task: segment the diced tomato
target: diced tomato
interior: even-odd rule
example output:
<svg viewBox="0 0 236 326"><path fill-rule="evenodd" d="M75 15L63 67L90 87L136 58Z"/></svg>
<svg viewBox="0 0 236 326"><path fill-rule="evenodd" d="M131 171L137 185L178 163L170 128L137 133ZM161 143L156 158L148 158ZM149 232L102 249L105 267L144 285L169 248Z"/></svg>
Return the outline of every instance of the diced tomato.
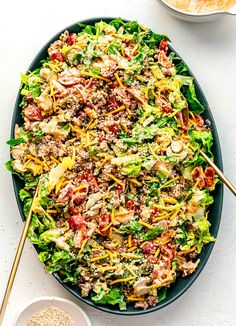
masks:
<svg viewBox="0 0 236 326"><path fill-rule="evenodd" d="M129 198L126 198L125 203L126 208L129 210L134 211L135 209L135 204L133 200Z"/></svg>
<svg viewBox="0 0 236 326"><path fill-rule="evenodd" d="M118 128L117 124L114 123L109 126L108 127L109 130L116 135L120 133L119 126Z"/></svg>
<svg viewBox="0 0 236 326"><path fill-rule="evenodd" d="M195 167L192 172L192 176L194 181L197 182L199 179L198 187L201 189L205 187L205 181L204 174L202 168L203 167Z"/></svg>
<svg viewBox="0 0 236 326"><path fill-rule="evenodd" d="M167 278L167 274L165 273L164 272L161 276L162 279L166 279Z"/></svg>
<svg viewBox="0 0 236 326"><path fill-rule="evenodd" d="M156 244L153 241L149 241L149 242L145 244L142 248L143 252L147 254L154 254L156 252L157 248Z"/></svg>
<svg viewBox="0 0 236 326"><path fill-rule="evenodd" d="M72 45L76 43L76 34L75 33L71 33L71 35L70 33L67 39L67 43L70 45Z"/></svg>
<svg viewBox="0 0 236 326"><path fill-rule="evenodd" d="M205 170L205 179L206 187L211 187L214 183L214 175L215 173L213 168L211 167L207 167Z"/></svg>
<svg viewBox="0 0 236 326"><path fill-rule="evenodd" d="M159 275L159 274L158 270L153 270L152 273L152 277L153 279L157 279Z"/></svg>
<svg viewBox="0 0 236 326"><path fill-rule="evenodd" d="M36 106L35 104L30 104L32 105L29 105L24 109L24 113L27 118L33 121L38 121L42 120L42 116L41 109Z"/></svg>
<svg viewBox="0 0 236 326"><path fill-rule="evenodd" d="M197 126L203 127L204 125L204 121L203 117L199 114L194 114L194 122L195 122L199 125Z"/></svg>
<svg viewBox="0 0 236 326"><path fill-rule="evenodd" d="M74 230L79 230L86 226L87 224L87 223L83 218L76 216L72 216L67 219L67 223L68 222L70 228Z"/></svg>
<svg viewBox="0 0 236 326"><path fill-rule="evenodd" d="M110 229L109 227L107 230L104 230L104 228L106 228L109 224L111 220L111 214L107 213L105 213L101 215L99 221L99 225L98 227L100 232L102 236L108 236Z"/></svg>
<svg viewBox="0 0 236 326"><path fill-rule="evenodd" d="M31 93L30 93L26 96L25 100L29 102L33 100L33 97Z"/></svg>
<svg viewBox="0 0 236 326"><path fill-rule="evenodd" d="M168 48L168 40L166 39L164 39L160 42L159 49L165 52L167 52Z"/></svg>
<svg viewBox="0 0 236 326"><path fill-rule="evenodd" d="M62 53L58 51L57 52L53 52L50 56L51 60L57 60L61 62L64 62L65 60L65 59Z"/></svg>

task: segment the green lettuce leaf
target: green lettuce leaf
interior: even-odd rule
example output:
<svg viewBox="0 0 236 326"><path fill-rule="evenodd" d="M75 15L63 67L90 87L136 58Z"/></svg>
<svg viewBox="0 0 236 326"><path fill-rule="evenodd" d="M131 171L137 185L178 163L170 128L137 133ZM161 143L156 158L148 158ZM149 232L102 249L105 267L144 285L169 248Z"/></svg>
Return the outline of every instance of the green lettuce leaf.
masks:
<svg viewBox="0 0 236 326"><path fill-rule="evenodd" d="M113 305L118 304L124 301L124 297L121 293L120 289L116 288L111 289L108 293L104 290L105 289L100 288L97 294L91 296L92 300L99 304L109 304Z"/></svg>
<svg viewBox="0 0 236 326"><path fill-rule="evenodd" d="M213 141L213 136L211 131L204 131L190 130L189 133L190 138L191 136L191 140L190 141L193 146L198 148L200 149L203 145L206 150L208 154L209 152L211 155L211 148Z"/></svg>
<svg viewBox="0 0 236 326"><path fill-rule="evenodd" d="M31 198L32 196L29 192L24 189L22 189L19 191L19 195L22 202L23 201L27 198Z"/></svg>
<svg viewBox="0 0 236 326"><path fill-rule="evenodd" d="M26 140L24 138L20 137L21 138L11 139L6 142L10 147L13 147L22 143L26 143Z"/></svg>
<svg viewBox="0 0 236 326"><path fill-rule="evenodd" d="M167 293L167 289L166 287L162 287L159 291L158 289L158 303L166 299Z"/></svg>
<svg viewBox="0 0 236 326"><path fill-rule="evenodd" d="M145 241L152 240L156 238L157 237L162 234L163 230L157 226L153 227L155 228L150 229L144 234L141 235L142 240Z"/></svg>
<svg viewBox="0 0 236 326"><path fill-rule="evenodd" d="M43 263L50 259L51 255L50 253L46 251L43 251L39 253L38 256L38 260Z"/></svg>
<svg viewBox="0 0 236 326"><path fill-rule="evenodd" d="M137 222L139 221L131 221L130 223L126 224L122 224L119 229L119 233L124 234L135 234L140 231L143 227L142 225Z"/></svg>
<svg viewBox="0 0 236 326"><path fill-rule="evenodd" d="M181 88L182 92L184 95L189 105L191 111L200 114L205 110L204 106L201 104L197 97L195 89L194 81L193 77L186 76L180 75L175 76L182 81L183 85Z"/></svg>
<svg viewBox="0 0 236 326"><path fill-rule="evenodd" d="M209 221L205 218L206 219L201 219L195 222L195 226L196 225L198 229L199 241L204 244L206 244L210 242L214 242L216 240L210 233L209 229L211 225Z"/></svg>
<svg viewBox="0 0 236 326"><path fill-rule="evenodd" d="M124 164L122 168L120 170L121 173L130 176L128 177L133 177L138 175L140 171L142 166L142 162L129 162L125 164Z"/></svg>

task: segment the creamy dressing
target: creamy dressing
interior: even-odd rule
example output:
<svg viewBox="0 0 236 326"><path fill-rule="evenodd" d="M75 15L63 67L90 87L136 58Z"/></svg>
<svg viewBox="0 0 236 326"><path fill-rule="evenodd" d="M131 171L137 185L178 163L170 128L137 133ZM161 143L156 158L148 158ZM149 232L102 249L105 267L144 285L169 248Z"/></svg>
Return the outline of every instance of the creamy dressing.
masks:
<svg viewBox="0 0 236 326"><path fill-rule="evenodd" d="M226 10L230 8L234 5L236 4L236 0L166 0L168 3L177 8L184 11L190 12L203 13L217 11L222 11Z"/></svg>

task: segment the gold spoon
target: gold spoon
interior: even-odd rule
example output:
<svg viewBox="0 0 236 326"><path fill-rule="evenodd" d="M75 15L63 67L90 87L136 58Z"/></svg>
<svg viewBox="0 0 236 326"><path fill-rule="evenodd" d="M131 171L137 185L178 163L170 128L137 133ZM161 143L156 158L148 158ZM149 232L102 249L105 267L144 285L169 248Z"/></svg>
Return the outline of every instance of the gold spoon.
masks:
<svg viewBox="0 0 236 326"><path fill-rule="evenodd" d="M229 188L232 193L236 196L236 187L226 178L222 172L214 163L201 149L200 152L201 155L206 161L214 170L218 176L221 181Z"/></svg>
<svg viewBox="0 0 236 326"><path fill-rule="evenodd" d="M24 227L22 231L19 243L17 249L16 253L12 267L3 299L1 306L0 313L0 325L2 325L6 308L8 303L8 301L11 291L15 277L19 263L23 249L30 224L32 215L32 210L33 204L37 196L39 188L40 182L39 180L33 200L27 217L25 223Z"/></svg>

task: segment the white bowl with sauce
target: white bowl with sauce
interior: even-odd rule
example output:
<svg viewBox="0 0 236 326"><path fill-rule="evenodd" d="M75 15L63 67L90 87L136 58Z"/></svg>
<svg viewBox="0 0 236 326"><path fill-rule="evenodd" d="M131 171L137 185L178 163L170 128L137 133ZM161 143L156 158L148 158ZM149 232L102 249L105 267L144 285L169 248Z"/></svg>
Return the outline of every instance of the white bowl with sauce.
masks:
<svg viewBox="0 0 236 326"><path fill-rule="evenodd" d="M208 9L206 5L207 3L212 4L213 1L195 0L158 0L165 9L173 16L179 19L184 20L190 22L203 22L212 21L222 17L226 15L236 15L236 0L225 1L225 6L216 7L219 1L215 0L216 4L215 7L211 5ZM200 7L196 8L192 5L198 1ZM205 2L205 6L200 6L203 1ZM189 11L187 5L190 4Z"/></svg>
<svg viewBox="0 0 236 326"><path fill-rule="evenodd" d="M62 310L70 316L74 322L76 326L92 326L91 322L85 312L77 305L71 301L63 298L57 297L50 297L44 296L46 297L39 297L30 301L18 317L14 326L26 326L28 321L31 319L32 315L49 306L53 306Z"/></svg>

